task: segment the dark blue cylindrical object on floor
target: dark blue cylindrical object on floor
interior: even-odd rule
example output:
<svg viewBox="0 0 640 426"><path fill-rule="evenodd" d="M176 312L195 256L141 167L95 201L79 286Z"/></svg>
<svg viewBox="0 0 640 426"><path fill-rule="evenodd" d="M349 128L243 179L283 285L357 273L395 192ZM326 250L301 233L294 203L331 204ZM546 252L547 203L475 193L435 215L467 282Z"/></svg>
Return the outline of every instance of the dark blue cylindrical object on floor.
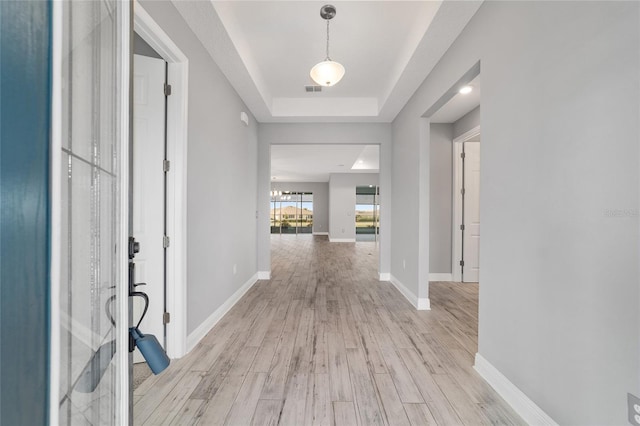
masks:
<svg viewBox="0 0 640 426"><path fill-rule="evenodd" d="M135 344L138 348L147 362L152 372L157 375L166 369L170 365L170 360L166 353L155 336L151 334L145 335L136 327L132 327L130 331L135 341Z"/></svg>

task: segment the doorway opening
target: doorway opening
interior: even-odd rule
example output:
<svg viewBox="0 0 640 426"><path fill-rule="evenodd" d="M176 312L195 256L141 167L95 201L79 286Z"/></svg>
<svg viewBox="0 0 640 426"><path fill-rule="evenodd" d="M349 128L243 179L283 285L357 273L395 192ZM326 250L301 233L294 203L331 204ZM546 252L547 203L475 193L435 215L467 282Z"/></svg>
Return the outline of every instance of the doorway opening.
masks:
<svg viewBox="0 0 640 426"><path fill-rule="evenodd" d="M159 236L153 235L164 251L166 285L165 290L161 293L164 299L160 311L160 318L154 319L166 328L166 351L170 358L179 358L186 354L186 237L187 181L186 177L187 139L188 59L171 39L151 17L140 4L134 4L133 29L136 34L145 44L146 51L152 50L158 60L166 63L164 71L167 82L166 88L163 81L158 89L154 88L154 93L160 93L161 100L155 102L165 102L165 117L166 149L158 161L145 161L165 183L163 192L165 201L161 208L148 208L159 217L164 210L166 219ZM137 289L148 293L152 284L149 280L146 285ZM139 121L134 128L135 134L145 129ZM134 200L143 196L146 189L138 189L138 194L134 194ZM150 93L136 93L140 97L150 96ZM156 336L163 343L163 334ZM138 74L134 64L134 77ZM139 277L135 282L145 282ZM142 156L146 158L148 153L144 152ZM133 117L137 113L134 106ZM146 205L138 207L145 210ZM134 140L139 135L134 134Z"/></svg>
<svg viewBox="0 0 640 426"><path fill-rule="evenodd" d="M453 196L454 202L454 217L452 230L453 250L452 262L453 280L460 282L479 282L480 216L480 127L478 126L454 140L454 152L453 156L454 172Z"/></svg>
<svg viewBox="0 0 640 426"><path fill-rule="evenodd" d="M479 282L479 221L480 159L479 155L481 78L479 64L475 64L428 112L430 120L428 124L429 144L429 281ZM468 89L460 92L461 87Z"/></svg>

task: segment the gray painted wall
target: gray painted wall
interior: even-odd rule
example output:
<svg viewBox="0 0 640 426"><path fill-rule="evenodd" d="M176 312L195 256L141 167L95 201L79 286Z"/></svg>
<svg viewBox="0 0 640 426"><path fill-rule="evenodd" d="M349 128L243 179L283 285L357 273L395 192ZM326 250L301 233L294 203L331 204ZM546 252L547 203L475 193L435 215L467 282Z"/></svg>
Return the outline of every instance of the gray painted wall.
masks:
<svg viewBox="0 0 640 426"><path fill-rule="evenodd" d="M451 273L452 263L452 170L453 132L454 124L431 124L430 133L430 195L429 236L429 268L431 273Z"/></svg>
<svg viewBox="0 0 640 426"><path fill-rule="evenodd" d="M329 186L328 182L298 182L294 183L288 182L279 182L271 184L271 190L302 192L313 192L313 233L327 233L329 228Z"/></svg>
<svg viewBox="0 0 640 426"><path fill-rule="evenodd" d="M143 39L138 34L134 32L134 53L139 55L161 59L165 59L160 55Z"/></svg>
<svg viewBox="0 0 640 426"><path fill-rule="evenodd" d="M247 108L177 11L171 2L162 2L141 0L142 5L189 59L188 152L188 236L187 326L189 334L257 272L256 257L246 253L256 253L257 124ZM250 121L248 128L239 120L241 111L248 112ZM233 274L233 264L237 265L237 274Z"/></svg>
<svg viewBox="0 0 640 426"><path fill-rule="evenodd" d="M420 175L429 168L428 153L429 137L422 114L479 60L482 68L482 132L481 213L483 225L480 253L479 353L560 424L627 424L626 392L640 394L639 299L639 148L639 4L635 2L485 2L478 12L393 123L393 197L391 274L401 276L411 291L418 291L417 278L428 261L415 234L415 220L425 218L422 212L411 213L415 207L428 204L429 191L421 190ZM422 264L408 263L405 272L398 260L418 251Z"/></svg>
<svg viewBox="0 0 640 426"><path fill-rule="evenodd" d="M480 105L474 109L466 114L455 122L453 125L453 140L474 128L480 125Z"/></svg>
<svg viewBox="0 0 640 426"><path fill-rule="evenodd" d="M356 174L338 173L336 174L331 174L329 184L329 212L330 216L329 225L329 236L330 240L341 240L345 239L352 240L356 239L355 226L356 186L379 185L379 174L376 173L372 174L368 173Z"/></svg>
<svg viewBox="0 0 640 426"><path fill-rule="evenodd" d="M390 232L391 220L391 125L386 123L273 123L259 125L258 168L258 270L262 272L271 271L270 252L269 211L270 171L270 145L275 144L380 144L380 170L379 177L381 210L380 249L379 272L386 273L390 272L391 244Z"/></svg>

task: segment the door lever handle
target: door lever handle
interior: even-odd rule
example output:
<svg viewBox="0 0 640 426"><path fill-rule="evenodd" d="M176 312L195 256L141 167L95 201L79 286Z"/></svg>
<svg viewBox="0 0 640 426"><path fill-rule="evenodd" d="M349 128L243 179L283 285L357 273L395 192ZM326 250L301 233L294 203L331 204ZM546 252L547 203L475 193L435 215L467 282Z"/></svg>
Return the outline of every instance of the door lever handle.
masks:
<svg viewBox="0 0 640 426"><path fill-rule="evenodd" d="M133 284L134 289L135 287L147 285L147 283L142 282L144 283L139 283Z"/></svg>

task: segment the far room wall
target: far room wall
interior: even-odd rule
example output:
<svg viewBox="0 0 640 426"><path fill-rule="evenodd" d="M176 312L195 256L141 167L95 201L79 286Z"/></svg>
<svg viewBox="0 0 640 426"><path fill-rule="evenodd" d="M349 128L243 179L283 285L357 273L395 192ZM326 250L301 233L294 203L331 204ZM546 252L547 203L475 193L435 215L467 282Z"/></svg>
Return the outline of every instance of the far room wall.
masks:
<svg viewBox="0 0 640 426"><path fill-rule="evenodd" d="M430 129L430 195L429 240L430 247L429 254L429 273L451 273L452 239L452 160L453 124L431 124Z"/></svg>

